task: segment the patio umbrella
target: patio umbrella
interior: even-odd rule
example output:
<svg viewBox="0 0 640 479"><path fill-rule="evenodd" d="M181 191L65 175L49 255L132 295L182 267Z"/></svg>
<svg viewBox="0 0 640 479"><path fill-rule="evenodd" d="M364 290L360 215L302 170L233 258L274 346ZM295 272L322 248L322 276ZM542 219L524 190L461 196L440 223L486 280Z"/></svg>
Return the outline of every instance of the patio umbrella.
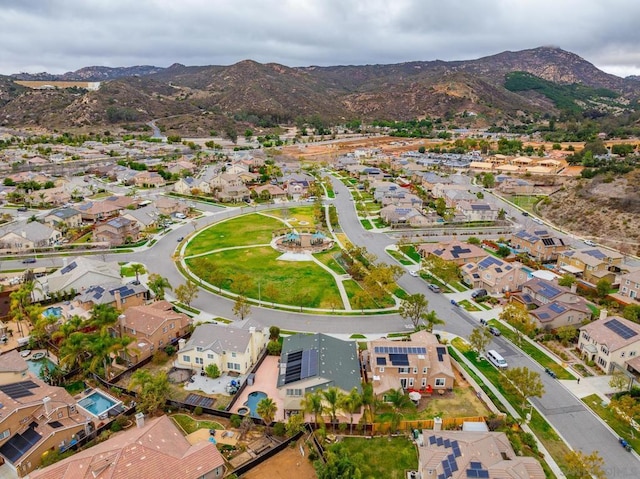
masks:
<svg viewBox="0 0 640 479"><path fill-rule="evenodd" d="M419 392L415 391L409 393L409 398L413 401L418 401L421 399L421 395Z"/></svg>

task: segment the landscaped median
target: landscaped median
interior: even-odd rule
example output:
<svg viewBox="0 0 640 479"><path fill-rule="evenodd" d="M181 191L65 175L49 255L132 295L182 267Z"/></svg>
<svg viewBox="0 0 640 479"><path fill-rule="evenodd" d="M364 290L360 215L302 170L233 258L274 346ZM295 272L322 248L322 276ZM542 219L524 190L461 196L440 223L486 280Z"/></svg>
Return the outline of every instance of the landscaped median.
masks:
<svg viewBox="0 0 640 479"><path fill-rule="evenodd" d="M471 350L468 344L461 338L457 338L452 341L451 354L481 386L485 385L483 389L496 404L500 404L497 398L485 384L488 380L517 413L523 418L529 412L529 408L522 409L522 400L503 387L500 380L502 376L501 372L484 359L478 361L476 352ZM568 471L565 456L571 451L569 447L559 436L545 418L540 415L535 408L532 408L529 426L538 439L563 471ZM458 359L458 353L464 356L470 363L474 365L483 377L479 378L463 361ZM555 477L547 464L542 461L547 477Z"/></svg>

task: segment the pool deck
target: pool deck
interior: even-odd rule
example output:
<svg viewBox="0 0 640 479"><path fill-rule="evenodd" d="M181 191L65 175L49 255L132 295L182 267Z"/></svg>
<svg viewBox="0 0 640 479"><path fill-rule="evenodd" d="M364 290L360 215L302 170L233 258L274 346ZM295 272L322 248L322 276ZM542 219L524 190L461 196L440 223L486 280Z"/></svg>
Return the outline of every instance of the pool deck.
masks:
<svg viewBox="0 0 640 479"><path fill-rule="evenodd" d="M276 403L278 409L275 417L275 421L284 420L283 401L279 396L277 388L278 370L278 366L279 356L267 356L263 362L255 375L254 384L245 388L231 410L231 412L237 413L240 408L245 407L244 404L248 399L249 394L256 391L263 392Z"/></svg>

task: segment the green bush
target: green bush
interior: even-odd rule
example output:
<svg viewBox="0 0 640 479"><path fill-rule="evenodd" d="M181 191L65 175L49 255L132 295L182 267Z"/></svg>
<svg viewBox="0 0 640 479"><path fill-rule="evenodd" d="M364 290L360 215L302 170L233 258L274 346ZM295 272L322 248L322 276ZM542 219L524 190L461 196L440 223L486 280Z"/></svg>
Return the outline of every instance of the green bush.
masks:
<svg viewBox="0 0 640 479"><path fill-rule="evenodd" d="M203 414L203 410L201 406L196 406L194 410L194 415L199 416L201 416Z"/></svg>
<svg viewBox="0 0 640 479"><path fill-rule="evenodd" d="M282 349L282 344L278 341L269 341L267 348L268 354L272 356L280 356Z"/></svg>
<svg viewBox="0 0 640 479"><path fill-rule="evenodd" d="M220 377L220 372L218 366L215 364L210 364L205 368L205 372L209 378L215 379Z"/></svg>
<svg viewBox="0 0 640 479"><path fill-rule="evenodd" d="M273 427L273 433L277 436L281 437L285 436L286 432L286 428L285 424L281 422L277 422Z"/></svg>
<svg viewBox="0 0 640 479"><path fill-rule="evenodd" d="M242 419L239 415L235 414L232 414L230 418L230 422L232 427L236 428L240 427L241 423L242 423Z"/></svg>
<svg viewBox="0 0 640 479"><path fill-rule="evenodd" d="M166 347L164 349L168 356L172 356L176 351L176 349L174 346L170 345Z"/></svg>

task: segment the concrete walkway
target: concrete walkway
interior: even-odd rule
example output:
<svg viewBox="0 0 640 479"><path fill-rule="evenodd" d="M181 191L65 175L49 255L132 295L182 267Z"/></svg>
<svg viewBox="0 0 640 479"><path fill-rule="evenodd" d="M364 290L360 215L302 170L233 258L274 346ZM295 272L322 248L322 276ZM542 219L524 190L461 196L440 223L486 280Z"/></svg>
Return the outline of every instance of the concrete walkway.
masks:
<svg viewBox="0 0 640 479"><path fill-rule="evenodd" d="M334 279L342 300L345 311L352 311L352 307L351 307L347 293L343 283L344 278L340 275L335 272L329 267L320 261L312 255L309 255L312 261L330 274L331 274Z"/></svg>

